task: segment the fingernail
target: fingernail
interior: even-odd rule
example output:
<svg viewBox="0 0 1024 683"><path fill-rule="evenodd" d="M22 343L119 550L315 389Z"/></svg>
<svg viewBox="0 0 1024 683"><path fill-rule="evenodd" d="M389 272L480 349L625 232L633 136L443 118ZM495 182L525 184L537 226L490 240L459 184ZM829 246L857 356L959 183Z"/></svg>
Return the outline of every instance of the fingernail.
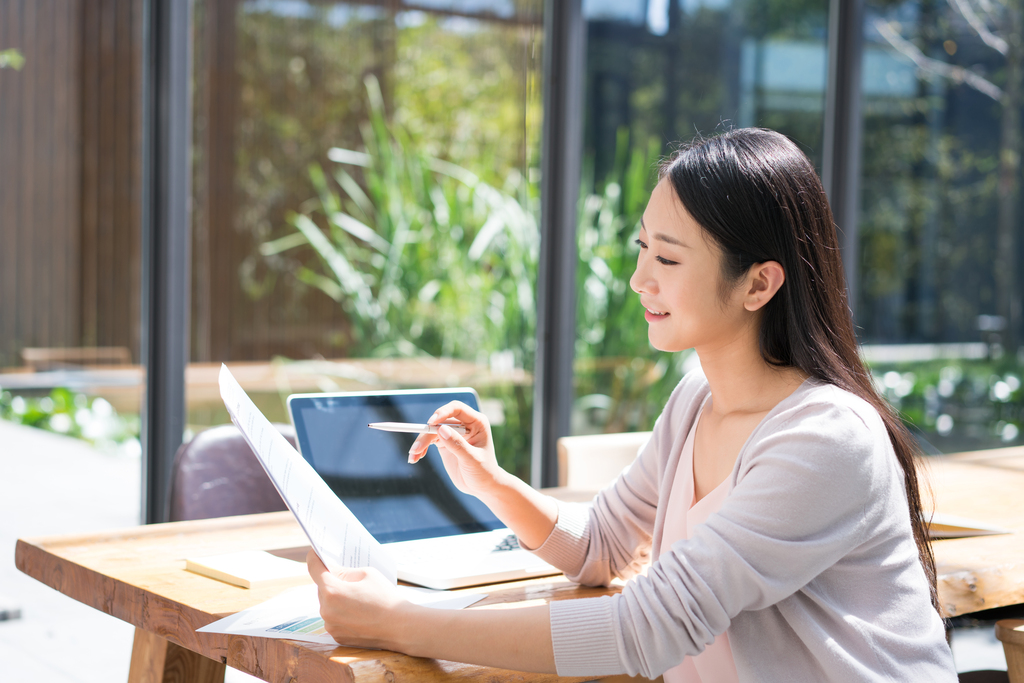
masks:
<svg viewBox="0 0 1024 683"><path fill-rule="evenodd" d="M438 435L442 438L446 440L450 439L454 433L452 429L446 425L441 425L438 430Z"/></svg>
<svg viewBox="0 0 1024 683"><path fill-rule="evenodd" d="M408 463L410 464L414 464L415 462L413 453L410 452L408 456Z"/></svg>

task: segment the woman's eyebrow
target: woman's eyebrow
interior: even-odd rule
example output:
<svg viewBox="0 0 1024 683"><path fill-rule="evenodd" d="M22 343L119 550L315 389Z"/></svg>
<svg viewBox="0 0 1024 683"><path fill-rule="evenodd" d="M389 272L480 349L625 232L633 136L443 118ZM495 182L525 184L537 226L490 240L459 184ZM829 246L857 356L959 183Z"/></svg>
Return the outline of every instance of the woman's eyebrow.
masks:
<svg viewBox="0 0 1024 683"><path fill-rule="evenodd" d="M683 247L689 247L686 243L671 235L662 233L653 233L652 239Z"/></svg>
<svg viewBox="0 0 1024 683"><path fill-rule="evenodd" d="M683 241L669 234L654 232L656 233L651 233L652 239L683 247L689 247L689 245ZM640 218L641 228L647 230L642 217Z"/></svg>

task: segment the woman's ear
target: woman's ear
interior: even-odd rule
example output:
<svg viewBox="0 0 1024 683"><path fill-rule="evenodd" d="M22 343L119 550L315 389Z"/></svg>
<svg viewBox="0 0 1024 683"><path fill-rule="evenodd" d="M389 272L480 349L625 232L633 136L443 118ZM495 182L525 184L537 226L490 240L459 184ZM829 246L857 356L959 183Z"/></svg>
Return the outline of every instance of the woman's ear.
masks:
<svg viewBox="0 0 1024 683"><path fill-rule="evenodd" d="M785 271L777 261L767 261L755 264L749 269L747 276L747 285L743 303L745 309L751 312L757 311L769 302L782 286L785 280Z"/></svg>

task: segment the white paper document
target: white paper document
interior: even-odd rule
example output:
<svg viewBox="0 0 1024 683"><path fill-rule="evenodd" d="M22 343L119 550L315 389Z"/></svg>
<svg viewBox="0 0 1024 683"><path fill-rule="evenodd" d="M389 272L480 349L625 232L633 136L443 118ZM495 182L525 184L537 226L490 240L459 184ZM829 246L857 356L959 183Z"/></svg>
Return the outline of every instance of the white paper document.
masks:
<svg viewBox="0 0 1024 683"><path fill-rule="evenodd" d="M374 567L393 583L397 582L396 562L389 552L379 544L315 471L257 408L226 367L222 365L219 376L220 393L232 420L239 428L285 502L296 518L317 554L332 573L344 568Z"/></svg>
<svg viewBox="0 0 1024 683"><path fill-rule="evenodd" d="M930 519L925 515L928 531L928 535L931 540L1014 533L1011 530L971 519L938 512L934 512Z"/></svg>
<svg viewBox="0 0 1024 683"><path fill-rule="evenodd" d="M310 584L289 589L269 600L198 629L198 632L217 633L288 639L327 644L338 644L324 629L324 623L319 613L319 604L316 584ZM483 599L484 594L452 593L399 585L399 590L403 598L417 604L439 609L461 609Z"/></svg>

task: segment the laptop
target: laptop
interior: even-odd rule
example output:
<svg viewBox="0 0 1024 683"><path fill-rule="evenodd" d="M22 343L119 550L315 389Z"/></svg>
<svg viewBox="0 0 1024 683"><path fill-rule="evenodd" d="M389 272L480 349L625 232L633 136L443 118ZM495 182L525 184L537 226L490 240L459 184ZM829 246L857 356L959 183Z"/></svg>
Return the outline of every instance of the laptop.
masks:
<svg viewBox="0 0 1024 683"><path fill-rule="evenodd" d="M300 453L373 536L394 555L400 580L430 588L447 589L561 573L535 555L519 548L515 537L479 499L459 491L450 480L435 446L431 446L427 456L414 465L407 464L408 451L417 435L373 430L366 426L373 422L427 422L437 408L456 399L478 410L478 396L472 388L307 394L289 395L288 406Z"/></svg>

